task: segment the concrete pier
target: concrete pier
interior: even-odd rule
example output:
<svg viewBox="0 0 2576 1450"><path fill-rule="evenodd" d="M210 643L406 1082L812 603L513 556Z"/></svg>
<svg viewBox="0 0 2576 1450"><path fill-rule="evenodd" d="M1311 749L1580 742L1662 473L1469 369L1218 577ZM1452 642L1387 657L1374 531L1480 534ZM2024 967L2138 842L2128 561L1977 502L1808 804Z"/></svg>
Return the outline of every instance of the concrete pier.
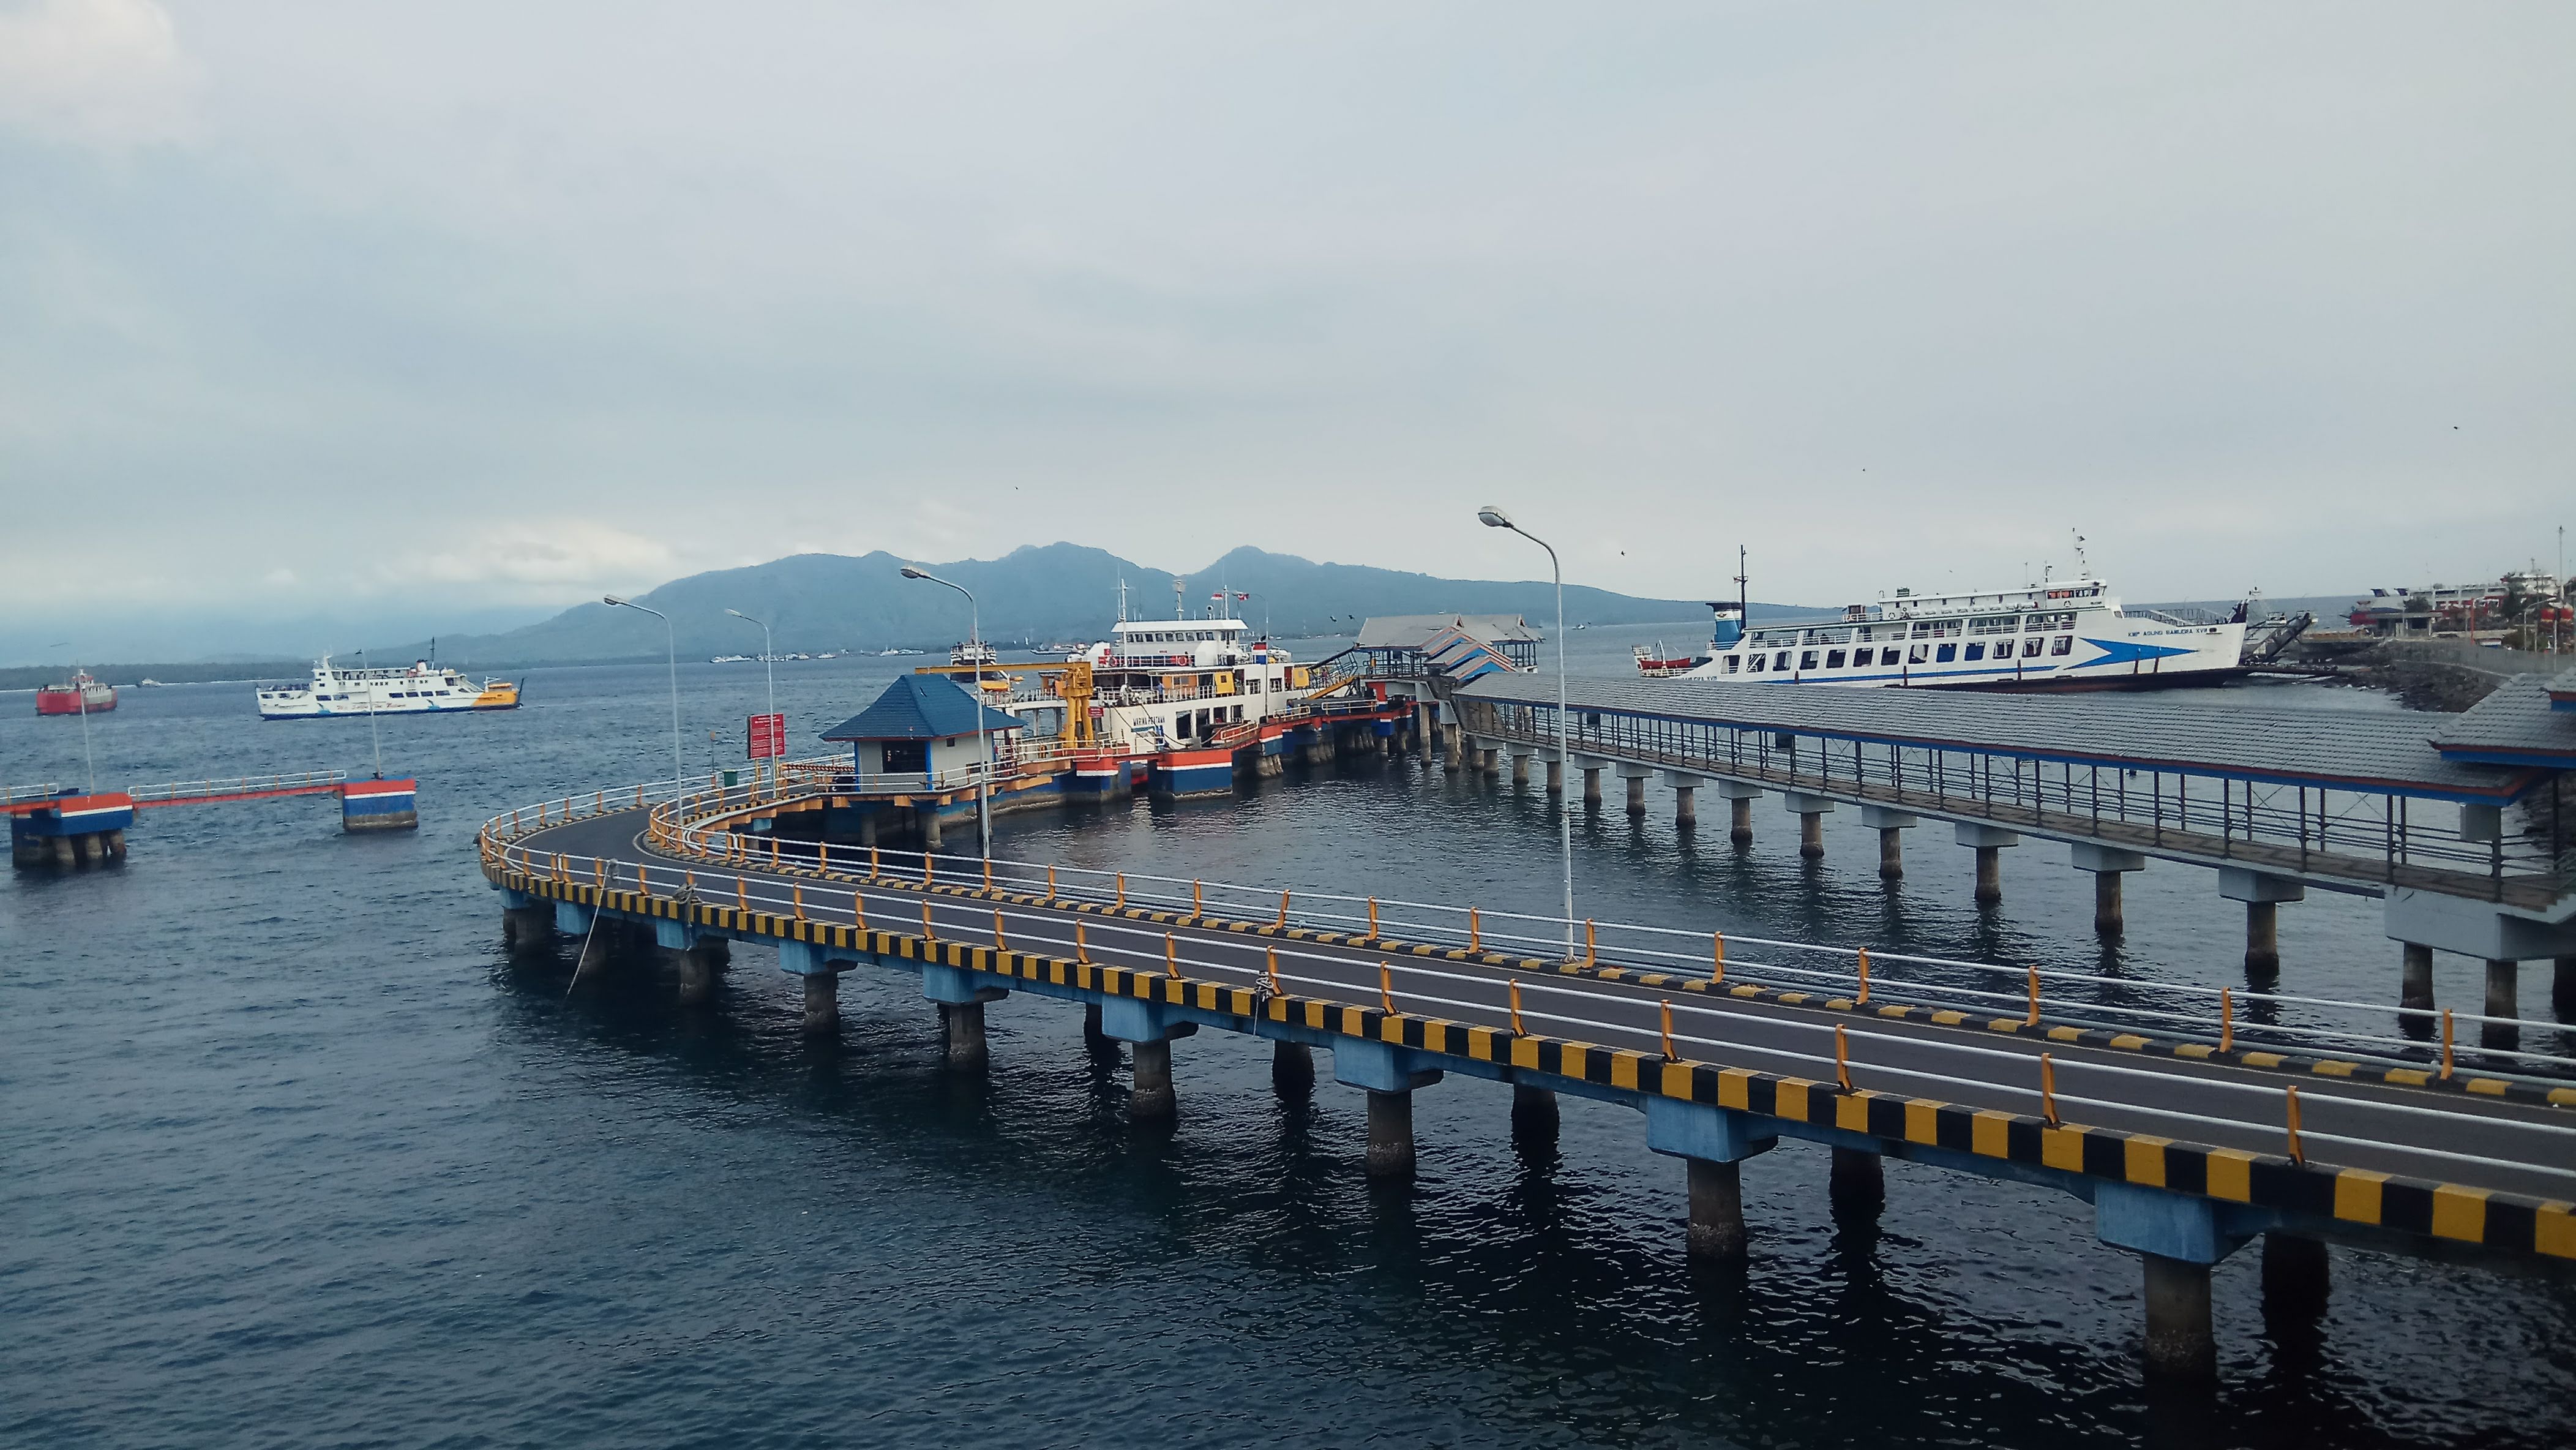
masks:
<svg viewBox="0 0 2576 1450"><path fill-rule="evenodd" d="M805 974L802 978L803 1002L800 1030L810 1036L827 1036L837 1032L840 1020L838 1001L839 974L829 970Z"/></svg>
<svg viewBox="0 0 2576 1450"><path fill-rule="evenodd" d="M1647 814L1646 789L1646 779L1641 775L1626 778L1626 801L1627 813L1633 817L1642 817Z"/></svg>
<svg viewBox="0 0 2576 1450"><path fill-rule="evenodd" d="M1514 753L1511 757L1511 781L1516 786L1527 786L1530 782L1530 755L1526 753Z"/></svg>
<svg viewBox="0 0 2576 1450"><path fill-rule="evenodd" d="M1725 1258L1742 1257L1747 1250L1747 1234L1742 1207L1740 1163L1685 1157L1688 1212L1687 1247L1693 1255Z"/></svg>
<svg viewBox="0 0 2576 1450"><path fill-rule="evenodd" d="M2519 1017L2518 960L2487 960L2486 965L2484 1015L2491 1017ZM2519 1029L2509 1024L2489 1023L2482 1026L2481 1045L2490 1049L2511 1050L2519 1046Z"/></svg>
<svg viewBox="0 0 2576 1450"><path fill-rule="evenodd" d="M984 1006L981 1002L959 1003L938 1003L943 1033L945 1062L951 1068L979 1068L985 1065L987 1058Z"/></svg>
<svg viewBox="0 0 2576 1450"><path fill-rule="evenodd" d="M2405 1009L2429 1011L2436 1006L2433 982L2433 950L2429 945L2402 942L2401 993L2400 1006Z"/></svg>
<svg viewBox="0 0 2576 1450"><path fill-rule="evenodd" d="M2020 837L2016 832L1976 823L1961 822L1954 826L1954 838L1957 844L1972 848L1976 854L1975 902L1983 907L2000 904L2002 897L1999 850L2018 845Z"/></svg>
<svg viewBox="0 0 2576 1450"><path fill-rule="evenodd" d="M2093 874L2095 886L2094 928L2100 936L2117 937L2125 933L2123 875L2145 869L2146 859L2142 853L2080 842L2070 846L2071 862L2075 869Z"/></svg>
<svg viewBox="0 0 2576 1450"><path fill-rule="evenodd" d="M713 1000L720 957L713 942L702 942L685 948L665 949L679 977L678 1001L684 1005L705 1005Z"/></svg>
<svg viewBox="0 0 2576 1450"><path fill-rule="evenodd" d="M1820 860L1825 854L1822 832L1822 817L1835 808L1835 802L1827 798L1796 792L1782 792L1783 809L1800 817L1800 856L1809 860Z"/></svg>
<svg viewBox="0 0 2576 1450"><path fill-rule="evenodd" d="M1175 1115L1176 1107L1172 1078L1170 1040L1163 1039L1131 1043L1132 1060L1130 1110L1131 1120L1167 1120Z"/></svg>
<svg viewBox="0 0 2576 1450"><path fill-rule="evenodd" d="M1367 1118L1368 1138L1365 1157L1367 1171L1373 1175L1410 1175L1414 1170L1416 1157L1412 1121L1412 1091L1381 1091L1372 1089L1367 1092Z"/></svg>
<svg viewBox="0 0 2576 1450"><path fill-rule="evenodd" d="M1271 1077L1274 1088L1281 1096L1302 1097L1309 1093L1315 1081L1316 1069L1311 1049L1301 1044L1281 1040L1274 1043Z"/></svg>
<svg viewBox="0 0 2576 1450"><path fill-rule="evenodd" d="M1557 1094L1552 1090L1515 1083L1511 1111L1512 1132L1516 1140L1553 1142L1559 1130L1559 1108Z"/></svg>
<svg viewBox="0 0 2576 1450"><path fill-rule="evenodd" d="M1083 1029L1086 1050L1094 1057L1115 1057L1119 1050L1117 1041L1106 1034L1102 1027L1102 1008L1099 1002L1086 1002Z"/></svg>
<svg viewBox="0 0 2576 1450"><path fill-rule="evenodd" d="M1695 788L1690 785L1675 786L1676 801L1675 823L1678 830L1691 831L1696 828Z"/></svg>
<svg viewBox="0 0 2576 1450"><path fill-rule="evenodd" d="M1740 846L1750 846L1753 841L1752 798L1739 796L1730 799L1730 843Z"/></svg>
<svg viewBox="0 0 2576 1450"><path fill-rule="evenodd" d="M1547 793L1553 797L1562 796L1564 788L1564 761L1552 758L1546 761L1545 782Z"/></svg>
<svg viewBox="0 0 2576 1450"><path fill-rule="evenodd" d="M2295 879L2242 868L2225 867L2218 872L2221 897L2246 903L2246 970L2250 978L2265 980L2277 975L2279 967L2277 904L2304 900L2306 887Z"/></svg>
<svg viewBox="0 0 2576 1450"><path fill-rule="evenodd" d="M1871 1151L1837 1146L1832 1148L1829 1175L1829 1201L1836 1216L1875 1216L1884 1205L1885 1193L1882 1155Z"/></svg>
<svg viewBox="0 0 2576 1450"><path fill-rule="evenodd" d="M540 901L530 905L506 907L503 912L503 935L505 946L514 951L532 950L545 944L552 937L554 912L551 904Z"/></svg>
<svg viewBox="0 0 2576 1450"><path fill-rule="evenodd" d="M2330 1294L2330 1267L2326 1245L2318 1239L2274 1231L2262 1235L2261 1286L2264 1316L2267 1321L2312 1322L2323 1314Z"/></svg>
<svg viewBox="0 0 2576 1450"><path fill-rule="evenodd" d="M2143 1252L2145 1316L2144 1357L2149 1375L2170 1379L2207 1380L2216 1376L2216 1358L2211 1308L2210 1265Z"/></svg>
<svg viewBox="0 0 2576 1450"><path fill-rule="evenodd" d="M915 808L920 824L921 837L925 850L938 851L943 845L941 823L936 806L922 805Z"/></svg>
<svg viewBox="0 0 2576 1450"><path fill-rule="evenodd" d="M1602 768L1597 766L1587 766L1582 769L1583 783L1583 803L1589 809L1597 810L1602 804L1601 780Z"/></svg>

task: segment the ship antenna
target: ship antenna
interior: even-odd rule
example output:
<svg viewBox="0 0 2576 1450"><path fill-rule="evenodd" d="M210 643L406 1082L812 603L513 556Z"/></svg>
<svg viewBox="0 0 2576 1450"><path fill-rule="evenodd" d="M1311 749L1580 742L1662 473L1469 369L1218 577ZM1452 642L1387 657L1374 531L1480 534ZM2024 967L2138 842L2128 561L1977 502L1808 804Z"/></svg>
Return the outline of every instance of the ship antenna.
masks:
<svg viewBox="0 0 2576 1450"><path fill-rule="evenodd" d="M370 729L371 744L374 760L374 779L382 780L380 741L375 717L377 710L376 683L372 678L368 663L366 650L362 647L358 650L361 660L361 678L365 685Z"/></svg>

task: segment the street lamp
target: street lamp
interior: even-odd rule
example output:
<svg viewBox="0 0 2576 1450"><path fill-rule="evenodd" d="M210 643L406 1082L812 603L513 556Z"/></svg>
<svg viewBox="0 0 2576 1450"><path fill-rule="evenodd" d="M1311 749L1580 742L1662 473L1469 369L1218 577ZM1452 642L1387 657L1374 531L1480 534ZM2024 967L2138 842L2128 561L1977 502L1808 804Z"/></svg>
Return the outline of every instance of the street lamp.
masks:
<svg viewBox="0 0 2576 1450"><path fill-rule="evenodd" d="M1562 570L1553 547L1519 527L1500 508L1489 506L1479 509L1477 517L1485 526L1516 532L1547 551L1555 581L1557 613L1558 694L1556 718L1560 790L1557 805L1560 827L1566 960L1574 961L1574 902L1573 871L1570 840L1570 811L1566 806L1564 791L1572 768L1567 740L1570 721L1567 702Z"/></svg>
<svg viewBox="0 0 2576 1450"><path fill-rule="evenodd" d="M991 756L982 688L979 607L972 592L963 586L910 565L901 568L901 577L942 584L966 596L970 605L970 635L969 654L974 673L974 699L979 747L979 782L978 797L979 835L983 857L989 862L991 851L989 800Z"/></svg>
<svg viewBox="0 0 2576 1450"><path fill-rule="evenodd" d="M75 660L71 683L80 720L88 793L96 795L94 758L87 724L87 683L83 678L85 668ZM48 648L68 648L68 642L59 642Z"/></svg>
<svg viewBox="0 0 2576 1450"><path fill-rule="evenodd" d="M677 687L675 632L667 615L659 611L613 595L603 596L603 602L608 606L634 609L662 619L666 627L666 648L669 666L675 776L674 781L674 799L685 791L686 772L683 762L679 699Z"/></svg>
<svg viewBox="0 0 2576 1450"><path fill-rule="evenodd" d="M771 632L768 623L728 607L724 612L728 615L755 624L762 629L764 637L763 660L767 676L767 708L770 715L775 716L774 661L774 650L771 643ZM772 774L775 780L776 771L773 763Z"/></svg>

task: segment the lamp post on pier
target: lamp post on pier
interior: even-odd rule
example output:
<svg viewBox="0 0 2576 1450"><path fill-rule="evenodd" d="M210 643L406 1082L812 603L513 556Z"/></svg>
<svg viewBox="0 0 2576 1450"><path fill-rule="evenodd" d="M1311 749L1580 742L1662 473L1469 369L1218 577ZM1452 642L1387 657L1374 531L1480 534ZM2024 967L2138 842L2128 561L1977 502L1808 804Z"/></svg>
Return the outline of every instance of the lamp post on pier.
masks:
<svg viewBox="0 0 2576 1450"><path fill-rule="evenodd" d="M1477 517L1485 526L1510 530L1539 545L1549 556L1555 584L1557 618L1555 631L1558 660L1558 693L1556 716L1559 778L1562 783L1572 768L1568 747L1570 722L1568 712L1562 574L1556 551L1547 543L1517 526L1500 508L1488 506L1479 510ZM1575 960L1574 934L1575 928L1573 874L1570 838L1570 815L1564 793L1560 790L1557 803L1560 831L1566 961Z"/></svg>
<svg viewBox="0 0 2576 1450"><path fill-rule="evenodd" d="M679 701L677 686L675 632L667 615L659 611L613 595L603 596L603 602L608 606L634 609L662 619L666 628L666 651L669 669L674 761L674 798L685 792L686 771L684 766Z"/></svg>
<svg viewBox="0 0 2576 1450"><path fill-rule="evenodd" d="M941 584L966 596L970 606L970 630L969 655L973 670L974 688L973 693L979 748L978 812L981 852L988 862L991 855L989 796L991 757L982 686L981 659L984 647L980 637L979 605L970 589L910 565L901 568L902 577Z"/></svg>
<svg viewBox="0 0 2576 1450"><path fill-rule="evenodd" d="M774 717L777 713L775 708L774 651L769 623L728 607L724 612L728 615L754 624L762 629L764 638L763 661L767 677L767 713ZM770 765L773 782L777 779L776 761L774 757Z"/></svg>

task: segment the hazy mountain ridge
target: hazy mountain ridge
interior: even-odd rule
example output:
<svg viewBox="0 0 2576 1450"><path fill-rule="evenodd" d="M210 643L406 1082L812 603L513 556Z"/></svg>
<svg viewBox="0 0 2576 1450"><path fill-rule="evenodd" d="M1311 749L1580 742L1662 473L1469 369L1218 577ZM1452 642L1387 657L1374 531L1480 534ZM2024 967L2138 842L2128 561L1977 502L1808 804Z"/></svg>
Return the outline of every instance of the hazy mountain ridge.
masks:
<svg viewBox="0 0 2576 1450"><path fill-rule="evenodd" d="M759 653L761 631L724 613L729 608L769 620L779 652L943 647L968 635L967 601L937 584L902 579L903 558L876 550L861 556L811 554L683 577L634 598L669 615L682 657ZM1368 615L1444 612L1521 614L1542 627L1554 621L1554 595L1548 581L1464 581L1365 566L1319 563L1244 546L1184 578L1183 603L1196 615L1219 588L1252 594L1237 614L1284 637L1349 633ZM1168 617L1173 611L1173 575L1085 545L1025 546L998 560L967 560L923 566L976 592L985 637L1000 644L1100 639L1116 616L1118 583L1126 581L1129 617ZM636 612L588 602L531 626L495 634L440 636L439 654L477 668L660 657L666 639L661 621ZM1703 620L1703 602L1628 596L1597 587L1567 586L1567 623L1629 624ZM426 640L377 650L387 660L426 652Z"/></svg>

